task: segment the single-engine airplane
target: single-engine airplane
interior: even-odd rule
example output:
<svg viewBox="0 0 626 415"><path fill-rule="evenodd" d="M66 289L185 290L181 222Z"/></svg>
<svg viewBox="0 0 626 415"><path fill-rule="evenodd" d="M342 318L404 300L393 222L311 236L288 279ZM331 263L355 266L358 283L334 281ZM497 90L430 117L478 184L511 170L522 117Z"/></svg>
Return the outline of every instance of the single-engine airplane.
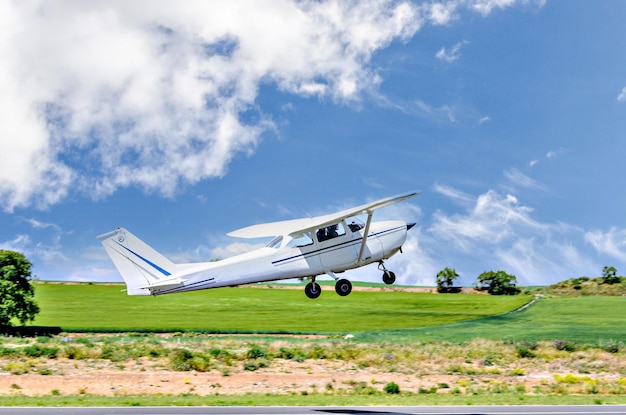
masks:
<svg viewBox="0 0 626 415"><path fill-rule="evenodd" d="M274 237L264 248L218 261L186 264L175 264L124 228L119 228L98 237L126 284L128 295L157 295L295 278L310 278L310 282L305 286L305 295L313 300L321 295L320 285L314 281L316 276L327 274L336 281L335 290L338 295L346 296L353 290L350 280L337 278L336 274L376 262L383 273L382 281L387 284L393 284L396 278L394 273L385 268L384 261L400 251L408 232L415 224L396 220L372 222L374 210L417 196L417 191L376 201L328 215L254 225L228 233L231 237L252 238ZM355 217L359 215L368 215L365 224Z"/></svg>

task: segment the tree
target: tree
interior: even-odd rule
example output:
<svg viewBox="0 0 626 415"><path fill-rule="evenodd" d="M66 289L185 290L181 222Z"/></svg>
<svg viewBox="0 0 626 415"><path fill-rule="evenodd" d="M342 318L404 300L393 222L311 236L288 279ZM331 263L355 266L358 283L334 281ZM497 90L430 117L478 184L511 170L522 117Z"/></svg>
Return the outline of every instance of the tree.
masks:
<svg viewBox="0 0 626 415"><path fill-rule="evenodd" d="M446 293L457 292L460 290L454 287L454 282L459 276L455 269L446 267L437 273L436 277L437 291L440 293Z"/></svg>
<svg viewBox="0 0 626 415"><path fill-rule="evenodd" d="M0 250L0 326L11 326L11 319L16 319L23 325L28 321L32 321L40 310L34 299L34 287L30 284L31 274L31 262L27 260L23 254L17 252L5 250Z"/></svg>
<svg viewBox="0 0 626 415"><path fill-rule="evenodd" d="M613 284L620 283L621 280L619 276L617 276L617 270L615 267L611 266L604 266L603 269L602 273L603 283L606 284Z"/></svg>
<svg viewBox="0 0 626 415"><path fill-rule="evenodd" d="M478 277L477 282L479 289L488 291L491 295L514 295L519 293L520 291L516 286L517 282L516 277L501 270L496 271L489 271L481 273Z"/></svg>

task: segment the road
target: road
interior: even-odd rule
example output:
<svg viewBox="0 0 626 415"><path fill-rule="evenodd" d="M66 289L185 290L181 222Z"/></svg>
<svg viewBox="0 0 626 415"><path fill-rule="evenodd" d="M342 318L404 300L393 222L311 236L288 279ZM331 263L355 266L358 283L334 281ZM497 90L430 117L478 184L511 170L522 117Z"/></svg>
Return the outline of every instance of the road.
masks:
<svg viewBox="0 0 626 415"><path fill-rule="evenodd" d="M567 414L580 415L595 415L600 414L607 415L626 414L626 405L586 405L568 406L435 406L405 407L239 407L116 407L96 408L92 407L76 408L67 407L59 408L26 408L8 407L0 408L0 415L170 415L316 415L438 415L563 415Z"/></svg>

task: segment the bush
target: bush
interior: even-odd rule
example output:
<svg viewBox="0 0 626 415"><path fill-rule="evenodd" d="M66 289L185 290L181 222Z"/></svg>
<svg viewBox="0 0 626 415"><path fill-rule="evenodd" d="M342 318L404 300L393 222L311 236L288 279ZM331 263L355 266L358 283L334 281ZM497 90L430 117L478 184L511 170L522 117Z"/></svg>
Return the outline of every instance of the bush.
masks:
<svg viewBox="0 0 626 415"><path fill-rule="evenodd" d="M86 355L85 351L81 348L73 345L67 345L63 350L63 354L69 359L77 360L84 359Z"/></svg>
<svg viewBox="0 0 626 415"><path fill-rule="evenodd" d="M192 353L191 351L184 349L175 349L169 354L170 365L173 370L178 371L189 371L193 370L201 372L210 370L210 357L199 353Z"/></svg>
<svg viewBox="0 0 626 415"><path fill-rule="evenodd" d="M28 346L24 348L24 354L29 357L44 357L52 359L56 358L58 353L59 349L54 347L43 347L35 344L35 345Z"/></svg>
<svg viewBox="0 0 626 415"><path fill-rule="evenodd" d="M252 360L247 360L243 362L243 369L247 371L255 371L261 368L265 368L269 366L267 361L263 359L254 359Z"/></svg>
<svg viewBox="0 0 626 415"><path fill-rule="evenodd" d="M247 353L247 357L250 359L254 359L263 358L267 357L267 352L263 349L258 346L254 345Z"/></svg>
<svg viewBox="0 0 626 415"><path fill-rule="evenodd" d="M605 351L611 353L618 353L620 349L621 344L617 341L610 339L612 340L604 340L599 342L599 346Z"/></svg>
<svg viewBox="0 0 626 415"><path fill-rule="evenodd" d="M572 352L576 350L576 346L573 342L565 340L555 340L553 343L553 347L557 350L563 351Z"/></svg>
<svg viewBox="0 0 626 415"><path fill-rule="evenodd" d="M170 361L170 365L174 371L188 371L192 370L191 358L193 358L193 354L189 351L185 349L176 349L171 352L169 357Z"/></svg>
<svg viewBox="0 0 626 415"><path fill-rule="evenodd" d="M386 384L383 390L387 393L390 394L398 394L400 393L400 389L399 385L394 382L390 382Z"/></svg>
<svg viewBox="0 0 626 415"><path fill-rule="evenodd" d="M537 349L538 345L534 342L522 342L517 348L517 353L520 358L532 358L536 356L534 352L533 351Z"/></svg>

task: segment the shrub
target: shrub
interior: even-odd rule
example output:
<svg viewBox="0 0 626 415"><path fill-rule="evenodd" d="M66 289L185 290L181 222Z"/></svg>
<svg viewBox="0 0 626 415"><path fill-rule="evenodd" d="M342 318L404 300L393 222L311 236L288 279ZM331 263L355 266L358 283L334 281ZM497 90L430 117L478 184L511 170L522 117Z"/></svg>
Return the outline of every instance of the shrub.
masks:
<svg viewBox="0 0 626 415"><path fill-rule="evenodd" d="M21 375L29 372L29 367L26 365L22 363L17 362L13 362L6 365L5 370L9 372L14 375Z"/></svg>
<svg viewBox="0 0 626 415"><path fill-rule="evenodd" d="M534 352L533 351L537 349L538 346L536 342L523 342L517 346L517 353L519 357L524 358L532 358L536 356Z"/></svg>
<svg viewBox="0 0 626 415"><path fill-rule="evenodd" d="M399 385L394 382L390 382L386 384L383 390L387 393L390 394L398 394L400 393L400 389Z"/></svg>
<svg viewBox="0 0 626 415"><path fill-rule="evenodd" d="M573 342L565 340L555 340L553 343L553 347L557 350L563 351L572 352L576 350L576 346Z"/></svg>
<svg viewBox="0 0 626 415"><path fill-rule="evenodd" d="M34 345L28 346L24 348L24 354L29 357L44 357L53 359L57 357L58 352L58 348L41 346L36 344Z"/></svg>
<svg viewBox="0 0 626 415"><path fill-rule="evenodd" d="M250 359L266 358L267 354L266 350L263 349L258 346L254 345L247 353L247 357Z"/></svg>
<svg viewBox="0 0 626 415"><path fill-rule="evenodd" d="M77 360L85 358L86 354L85 354L84 350L76 346L71 345L67 345L63 350L63 354L69 359L75 359Z"/></svg>
<svg viewBox="0 0 626 415"><path fill-rule="evenodd" d="M268 364L266 360L262 359L256 359L252 360L247 360L243 362L243 369L249 371L255 371L261 368L269 367L268 366Z"/></svg>
<svg viewBox="0 0 626 415"><path fill-rule="evenodd" d="M174 371L188 371L192 370L192 366L191 359L193 358L193 354L189 351L185 349L176 349L171 352L169 357L170 361L170 365Z"/></svg>
<svg viewBox="0 0 626 415"><path fill-rule="evenodd" d="M611 353L618 353L621 345L620 342L611 339L609 340L603 340L599 342L599 346L605 351Z"/></svg>

